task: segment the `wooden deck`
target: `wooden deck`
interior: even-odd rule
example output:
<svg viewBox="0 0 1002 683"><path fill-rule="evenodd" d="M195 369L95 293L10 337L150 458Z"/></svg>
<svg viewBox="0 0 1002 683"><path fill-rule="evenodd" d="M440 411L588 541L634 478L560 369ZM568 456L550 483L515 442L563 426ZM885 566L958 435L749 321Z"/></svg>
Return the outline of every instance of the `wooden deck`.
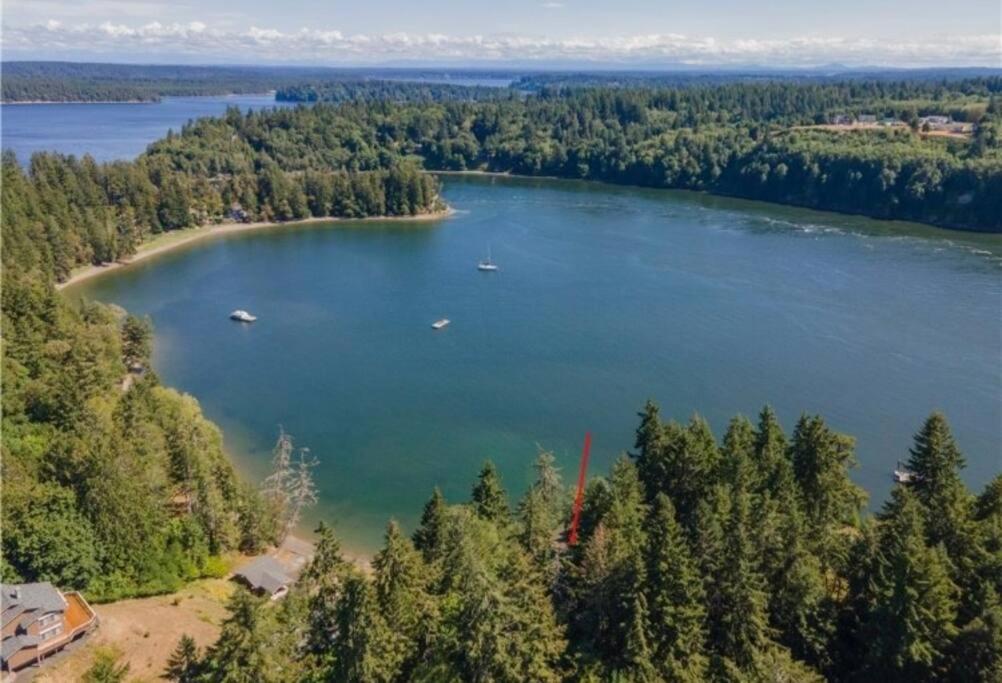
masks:
<svg viewBox="0 0 1002 683"><path fill-rule="evenodd" d="M73 592L65 595L68 604L68 608L64 614L64 633L68 634L72 637L81 631L92 625L96 618L95 612L83 598L79 593Z"/></svg>

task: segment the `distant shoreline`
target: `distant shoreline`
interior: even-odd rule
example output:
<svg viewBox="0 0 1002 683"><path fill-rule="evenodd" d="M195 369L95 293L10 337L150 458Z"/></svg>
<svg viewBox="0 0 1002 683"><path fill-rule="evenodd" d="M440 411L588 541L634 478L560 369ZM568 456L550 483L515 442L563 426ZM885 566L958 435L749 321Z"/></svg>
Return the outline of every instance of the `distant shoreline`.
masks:
<svg viewBox="0 0 1002 683"><path fill-rule="evenodd" d="M220 98L242 96L274 96L277 91L273 89L268 91L250 92L228 92L209 94L192 94L188 95L182 94L162 94L153 99L105 100L16 100L10 101L4 100L0 101L0 106L6 106L68 104L99 104L103 105L122 104L160 104L166 99L189 98Z"/></svg>
<svg viewBox="0 0 1002 683"><path fill-rule="evenodd" d="M30 100L0 101L0 105L7 106L36 105L55 104L155 104L161 102L163 99L152 99L148 100Z"/></svg>
<svg viewBox="0 0 1002 683"><path fill-rule="evenodd" d="M139 247L136 254L124 259L99 265L86 266L73 273L66 281L56 284L56 290L62 290L85 281L148 259L175 249L212 236L244 232L273 227L303 225L315 223L343 223L396 221L403 222L419 222L439 220L450 217L456 211L448 206L442 210L408 216L374 216L362 218L327 217L312 217L298 220L275 222L225 223L162 233L163 238L176 238L169 242L159 245L152 242Z"/></svg>

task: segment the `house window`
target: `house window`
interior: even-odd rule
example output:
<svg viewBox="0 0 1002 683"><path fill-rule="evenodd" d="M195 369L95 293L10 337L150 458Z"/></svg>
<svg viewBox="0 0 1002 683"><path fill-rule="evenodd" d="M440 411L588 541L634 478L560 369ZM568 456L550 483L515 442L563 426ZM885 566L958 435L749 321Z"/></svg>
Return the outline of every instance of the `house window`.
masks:
<svg viewBox="0 0 1002 683"><path fill-rule="evenodd" d="M46 641L59 635L62 630L58 625L54 627L39 633L39 640L42 642Z"/></svg>

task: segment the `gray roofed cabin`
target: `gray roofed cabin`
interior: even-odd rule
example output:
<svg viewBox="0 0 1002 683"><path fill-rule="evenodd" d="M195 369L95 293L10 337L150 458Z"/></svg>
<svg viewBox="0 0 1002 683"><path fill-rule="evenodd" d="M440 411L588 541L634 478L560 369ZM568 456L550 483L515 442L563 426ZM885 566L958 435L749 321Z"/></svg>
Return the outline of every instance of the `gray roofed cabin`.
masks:
<svg viewBox="0 0 1002 683"><path fill-rule="evenodd" d="M234 573L235 579L246 585L255 593L269 596L272 600L276 600L284 596L295 579L291 576L280 562L271 556L260 556Z"/></svg>

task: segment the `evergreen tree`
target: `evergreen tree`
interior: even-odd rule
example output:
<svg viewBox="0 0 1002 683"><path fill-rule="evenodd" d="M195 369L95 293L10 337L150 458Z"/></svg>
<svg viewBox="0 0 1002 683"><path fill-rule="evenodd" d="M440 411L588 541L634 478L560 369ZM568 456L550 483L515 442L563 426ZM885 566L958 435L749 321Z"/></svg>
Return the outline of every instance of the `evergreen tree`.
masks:
<svg viewBox="0 0 1002 683"><path fill-rule="evenodd" d="M535 465L537 475L534 483L526 493L519 505L519 518L521 525L519 536L523 546L543 573L557 571L555 542L563 516L565 497L559 473L554 464L555 459L552 453L543 451L538 455Z"/></svg>
<svg viewBox="0 0 1002 683"><path fill-rule="evenodd" d="M750 517L750 495L743 489L737 488L732 492L728 516L722 526L723 535L720 549L722 555L713 562L718 569L716 574L706 577L710 584L706 591L713 597L708 614L710 641L716 656L744 671L750 671L756 665L757 657L768 645L767 595L763 579L758 570L754 545L751 538Z"/></svg>
<svg viewBox="0 0 1002 683"><path fill-rule="evenodd" d="M510 516L507 495L502 485L500 476L492 462L488 460L484 464L472 493L474 508L479 516L494 523L503 528L510 522Z"/></svg>
<svg viewBox="0 0 1002 683"><path fill-rule="evenodd" d="M208 651L203 664L204 678L212 683L255 683L270 680L269 672L274 670L269 664L265 651L266 639L261 623L262 599L257 598L244 588L238 588L227 603L228 616L223 623L219 638Z"/></svg>
<svg viewBox="0 0 1002 683"><path fill-rule="evenodd" d="M662 475L664 449L667 441L665 427L660 418L659 408L654 401L648 399L643 409L638 415L642 419L636 431L636 436L634 445L636 462L641 479L644 483L648 499L653 499L657 492L654 488L661 483Z"/></svg>
<svg viewBox="0 0 1002 683"><path fill-rule="evenodd" d="M399 662L404 674L411 668L411 661L431 638L434 628L430 598L426 593L427 571L420 554L402 533L396 522L391 521L387 528L383 549L377 554L373 561L375 594L380 611L391 633L387 658Z"/></svg>
<svg viewBox="0 0 1002 683"><path fill-rule="evenodd" d="M193 638L189 634L184 634L179 641L177 646L168 659L167 664L163 677L177 683L196 683L200 672L200 654Z"/></svg>
<svg viewBox="0 0 1002 683"><path fill-rule="evenodd" d="M945 417L939 412L931 414L916 437L907 466L915 476L908 484L925 510L925 527L928 542L932 545L944 543L956 562L960 561L965 563L972 551L971 547L973 530L970 526L971 498L960 476L960 471L965 465L964 459L956 445Z"/></svg>
<svg viewBox="0 0 1002 683"><path fill-rule="evenodd" d="M394 647L394 638L381 613L374 589L368 580L356 570L345 575L341 599L337 603L335 615L336 633L331 654L332 662L331 679L348 683L386 683L395 679L398 675L401 662L398 649Z"/></svg>
<svg viewBox="0 0 1002 683"><path fill-rule="evenodd" d="M653 660L664 679L672 681L687 680L702 680L706 675L706 659L703 646L706 636L704 624L706 618L704 604L705 596L697 564L691 555L686 537L675 516L674 508L667 496L659 494L655 499L651 516L647 555L646 603L649 616L649 639Z"/></svg>
<svg viewBox="0 0 1002 683"><path fill-rule="evenodd" d="M865 500L865 493L849 479L848 469L856 465L853 438L835 432L828 427L820 416L811 417L803 415L796 426L790 448L795 478L800 491L801 507L805 514L804 519L812 550L820 557L825 569L845 560L847 536L838 532L843 526L857 523L861 507Z"/></svg>
<svg viewBox="0 0 1002 683"><path fill-rule="evenodd" d="M413 538L414 546L422 553L426 562L432 562L438 555L440 548L446 512L446 505L444 497L439 488L435 486L432 496L425 505L418 528L414 531Z"/></svg>
<svg viewBox="0 0 1002 683"><path fill-rule="evenodd" d="M980 606L978 614L960 630L954 643L950 659L951 663L948 675L949 680L965 682L1002 681L1002 602L992 586L985 584L980 591Z"/></svg>
<svg viewBox="0 0 1002 683"><path fill-rule="evenodd" d="M683 428L671 425L666 426L667 443L664 452L664 465L662 469L661 480L656 490L666 493L676 507L676 512L684 527L693 528L697 507L717 480L721 458L720 452L707 422L699 416L694 416L687 426Z"/></svg>
<svg viewBox="0 0 1002 683"><path fill-rule="evenodd" d="M317 660L316 667L323 668L331 666L330 659L337 633L337 607L342 595L344 579L350 569L350 564L342 557L340 544L332 528L322 523L316 531L317 539L314 549L314 556L304 569L299 580L300 587L307 596L307 624L305 650Z"/></svg>
<svg viewBox="0 0 1002 683"><path fill-rule="evenodd" d="M787 456L787 442L786 437L775 413L771 407L766 404L760 413L755 436L755 454L760 480L763 490L768 491L775 489L780 479L784 476L784 472L790 469L790 462Z"/></svg>
<svg viewBox="0 0 1002 683"><path fill-rule="evenodd" d="M724 438L722 450L722 473L724 480L743 487L753 491L757 488L759 474L754 461L755 455L756 435L755 430L751 423L743 416L737 416L731 420Z"/></svg>
<svg viewBox="0 0 1002 683"><path fill-rule="evenodd" d="M921 505L908 489L896 486L881 514L879 543L870 581L873 586L874 602L867 626L867 655L865 661L866 675L872 679L899 681L932 680L942 676L946 669L946 656L951 640L956 634L954 623L957 614L956 587L949 578L947 557L942 546L930 547L925 542Z"/></svg>

